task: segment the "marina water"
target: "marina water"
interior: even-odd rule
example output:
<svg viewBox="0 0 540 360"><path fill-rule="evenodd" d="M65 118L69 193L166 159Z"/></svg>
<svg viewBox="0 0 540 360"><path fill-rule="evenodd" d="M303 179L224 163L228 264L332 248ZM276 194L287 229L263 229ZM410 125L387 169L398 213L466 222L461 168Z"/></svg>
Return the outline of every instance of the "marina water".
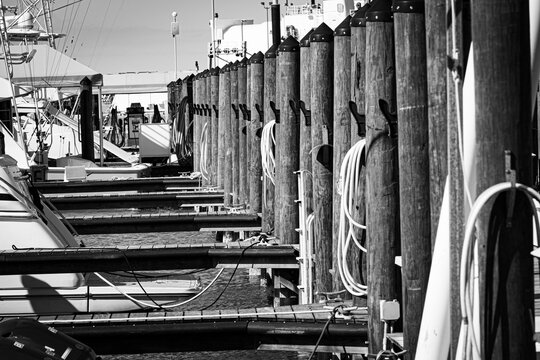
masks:
<svg viewBox="0 0 540 360"><path fill-rule="evenodd" d="M210 243L215 242L215 232L180 232L176 233L115 234L108 235L82 235L77 238L82 241L88 246L123 246L181 244ZM249 276L247 269L238 269L232 281L219 300L210 309L214 310L221 309L247 308L271 306L272 302L272 289L260 285L259 277ZM111 355L103 356L103 360L143 360L202 359L232 359L236 360L253 359L288 360L304 358L292 352L258 351L222 351L218 352L194 352L151 354L123 355ZM201 309L211 304L223 290L233 273L233 269L227 269L210 289L203 295L191 303L187 304L183 307L179 307L178 310L194 310ZM219 270L209 269L192 274L200 279L204 288L216 275ZM177 271L181 274L191 271ZM181 339L171 339L171 341L181 341Z"/></svg>

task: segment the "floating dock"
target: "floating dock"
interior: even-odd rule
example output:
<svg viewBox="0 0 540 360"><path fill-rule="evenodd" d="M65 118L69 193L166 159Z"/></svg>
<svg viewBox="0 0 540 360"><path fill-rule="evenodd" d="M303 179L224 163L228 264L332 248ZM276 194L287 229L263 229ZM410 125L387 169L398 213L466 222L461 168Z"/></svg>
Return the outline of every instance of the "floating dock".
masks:
<svg viewBox="0 0 540 360"><path fill-rule="evenodd" d="M99 354L122 354L194 351L246 350L254 349L266 350L312 351L318 341L320 335L324 333L317 349L321 352L333 352L354 354L367 353L367 311L363 308L347 307L351 304L333 304L296 305L274 308L270 307L245 309L192 311L106 314L93 314L34 317L41 322L51 326L90 346ZM349 311L342 312L338 309L342 307Z"/></svg>
<svg viewBox="0 0 540 360"><path fill-rule="evenodd" d="M224 211L220 211L215 213L208 213L190 212L186 213L172 212L167 212L152 214L99 215L89 216L68 216L61 219L70 225L80 234L105 234L128 233L163 232L188 231L231 231L235 232L252 231L261 231L261 218L256 214L232 214Z"/></svg>

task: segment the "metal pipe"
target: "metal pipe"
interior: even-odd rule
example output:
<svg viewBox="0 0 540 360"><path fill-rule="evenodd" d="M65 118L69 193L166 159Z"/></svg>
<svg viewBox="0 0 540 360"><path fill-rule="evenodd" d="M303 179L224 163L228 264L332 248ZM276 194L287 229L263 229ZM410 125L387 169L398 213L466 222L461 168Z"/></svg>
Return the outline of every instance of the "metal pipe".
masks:
<svg viewBox="0 0 540 360"><path fill-rule="evenodd" d="M276 0L271 6L272 29L272 36L273 44L275 45L280 43L281 41L280 17L280 6L279 4Z"/></svg>

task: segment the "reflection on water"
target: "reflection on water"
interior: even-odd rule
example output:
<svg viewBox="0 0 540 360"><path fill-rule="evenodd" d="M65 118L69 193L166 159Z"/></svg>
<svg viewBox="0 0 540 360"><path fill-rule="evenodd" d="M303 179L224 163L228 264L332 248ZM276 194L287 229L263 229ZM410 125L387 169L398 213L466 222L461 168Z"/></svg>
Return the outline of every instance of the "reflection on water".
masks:
<svg viewBox="0 0 540 360"><path fill-rule="evenodd" d="M179 233L131 234L97 235L78 236L88 246L125 246L163 244L211 243L215 241L215 232L185 232ZM249 276L247 270L239 269L236 273L231 283L222 296L211 309L243 308L267 306L271 304L271 290L260 286L258 279ZM103 356L103 360L151 360L194 359L230 359L238 360L249 359L292 360L298 358L297 354L292 352L242 351L225 351L221 352L194 352L159 354L123 355ZM192 310L204 308L212 303L223 289L232 274L233 269L227 269L207 293L179 310ZM193 274L199 278L205 287L217 274L218 270L210 269ZM179 271L180 274L187 271Z"/></svg>

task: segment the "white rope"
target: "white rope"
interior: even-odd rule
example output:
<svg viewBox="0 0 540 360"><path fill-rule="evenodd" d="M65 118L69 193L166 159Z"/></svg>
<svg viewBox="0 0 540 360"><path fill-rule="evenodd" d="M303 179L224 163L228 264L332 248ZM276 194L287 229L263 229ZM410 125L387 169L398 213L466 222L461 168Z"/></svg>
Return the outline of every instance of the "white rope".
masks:
<svg viewBox="0 0 540 360"><path fill-rule="evenodd" d="M274 149L275 143L274 130L276 122L273 120L266 124L263 128L261 136L261 141L260 145L261 147L262 167L264 175L270 179L273 185L275 182L275 164Z"/></svg>
<svg viewBox="0 0 540 360"><path fill-rule="evenodd" d="M343 160L340 171L341 199L337 250L338 270L341 280L348 292L355 296L361 296L366 294L367 290L367 286L355 280L349 268L347 261L347 257L352 239L356 246L363 252L368 251L360 243L356 237L355 232L358 229L366 229L366 226L356 221L351 214L351 210L355 205L354 203L357 197L358 190L363 186L360 181L360 175L362 168L362 159L366 141L363 139L359 141L348 151Z"/></svg>
<svg viewBox="0 0 540 360"><path fill-rule="evenodd" d="M184 305L193 301L199 297L207 291L217 280L221 275L225 269L221 269L214 279L200 292L191 298L182 302L165 305L159 305L138 300L124 291L120 288L105 278L101 274L94 272L95 275L108 285L127 298L138 305L149 308L160 309L168 309Z"/></svg>
<svg viewBox="0 0 540 360"><path fill-rule="evenodd" d="M202 177L206 180L208 180L208 172L207 167L208 151L207 153L208 147L208 140L207 136L208 128L208 122L205 122L202 132L201 132L199 148L200 160L199 159L200 166L200 170Z"/></svg>
<svg viewBox="0 0 540 360"><path fill-rule="evenodd" d="M534 200L540 201L540 194L533 189L521 184L513 184L509 182L505 182L493 186L484 191L477 199L472 208L466 225L460 267L460 303L462 315L462 320L458 344L458 350L456 356L456 360L467 359L481 359L481 337L474 325L478 320L479 314L475 314L474 307L477 301L478 284L475 282L477 258L477 240L475 236L475 226L479 215L483 207L488 203L490 199L499 194L514 189L521 191L527 196L532 211L534 215L534 221L536 229L536 233L540 235L540 224Z"/></svg>

